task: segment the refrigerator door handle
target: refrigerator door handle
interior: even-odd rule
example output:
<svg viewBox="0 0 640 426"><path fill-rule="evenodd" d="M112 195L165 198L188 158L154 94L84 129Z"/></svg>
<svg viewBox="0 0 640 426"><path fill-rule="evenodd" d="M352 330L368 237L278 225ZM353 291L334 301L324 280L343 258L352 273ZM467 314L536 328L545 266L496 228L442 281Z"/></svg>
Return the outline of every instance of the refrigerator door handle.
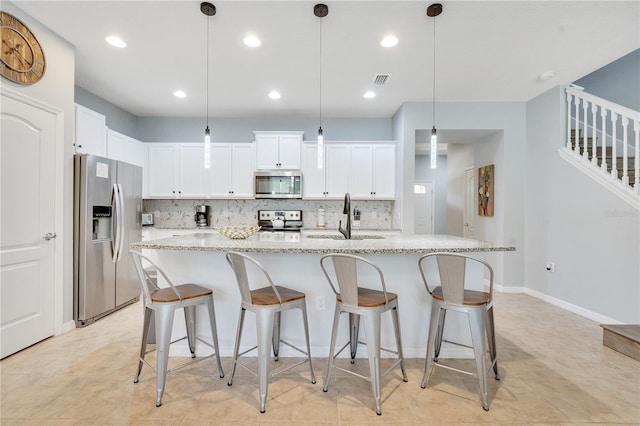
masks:
<svg viewBox="0 0 640 426"><path fill-rule="evenodd" d="M124 248L125 235L124 234L125 230L124 217L125 206L124 197L124 193L121 184L117 184L118 188L119 202L120 208L118 220L118 227L120 234L120 238L117 257L118 262L121 259Z"/></svg>
<svg viewBox="0 0 640 426"><path fill-rule="evenodd" d="M114 213L115 223L115 234L112 245L113 245L113 249L112 262L116 263L118 259L118 254L120 246L121 233L120 214L120 202L119 189L117 184L113 184L113 196L115 215Z"/></svg>

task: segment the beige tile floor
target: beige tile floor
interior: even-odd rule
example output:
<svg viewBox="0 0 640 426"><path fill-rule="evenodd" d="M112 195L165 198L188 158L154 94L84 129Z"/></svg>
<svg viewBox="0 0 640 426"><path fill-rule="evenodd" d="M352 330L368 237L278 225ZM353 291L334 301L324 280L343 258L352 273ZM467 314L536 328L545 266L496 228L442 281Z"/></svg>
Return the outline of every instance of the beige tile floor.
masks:
<svg viewBox="0 0 640 426"><path fill-rule="evenodd" d="M427 390L420 387L424 359L407 359L408 383L403 382L398 369L382 380L382 416L375 415L368 383L355 377L340 375L333 379L328 393L321 391L327 359L314 359L318 384L311 385L306 364L278 377L270 384L266 413L259 414L257 381L254 377L238 368L232 388L217 376L214 360L207 360L169 376L162 407L155 408L154 379L146 369L139 384L132 383L141 321L139 305L131 306L89 326L49 339L1 361L1 425L61 425L150 424L171 425L244 424L337 425L402 424L406 425L491 423L514 424L640 424L640 363L602 346L602 331L598 324L523 294L497 294L495 298L496 328L501 381L489 380L490 412L483 411L477 395L477 380L438 368ZM354 369L366 372L366 360L357 359ZM456 365L473 368L473 360L455 360ZM230 374L230 358L223 358L225 373ZM292 360L281 358L281 364Z"/></svg>

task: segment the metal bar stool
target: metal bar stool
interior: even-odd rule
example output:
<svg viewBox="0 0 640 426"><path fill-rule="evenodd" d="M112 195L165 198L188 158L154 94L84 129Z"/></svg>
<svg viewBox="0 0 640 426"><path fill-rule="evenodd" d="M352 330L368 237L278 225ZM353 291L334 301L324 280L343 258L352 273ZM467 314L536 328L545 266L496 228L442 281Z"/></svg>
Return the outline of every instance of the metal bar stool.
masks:
<svg viewBox="0 0 640 426"><path fill-rule="evenodd" d="M193 284L174 285L160 268L149 259L138 252L130 251L133 262L143 294L144 306L144 324L138 366L134 379L134 383L138 383L143 363L156 373L157 394L156 407L161 406L161 402L164 391L167 373L174 371L192 364L215 356L220 377L225 377L220 360L212 290ZM214 353L182 364L172 369L167 369L170 344L187 339L192 358L196 358L195 351L196 339L214 349ZM206 305L208 309L213 345L196 336L196 305ZM176 309L184 308L187 336L171 342L171 336L173 321ZM147 351L147 343L151 324L152 314L154 319L156 344L155 349ZM145 360L145 355L156 350L156 368ZM161 288L157 285L157 276L163 277L170 287ZM142 260L149 263L151 267L143 268Z"/></svg>
<svg viewBox="0 0 640 426"><path fill-rule="evenodd" d="M305 294L291 289L274 284L269 275L261 264L247 255L236 252L228 252L226 257L235 274L242 299L234 350L232 371L228 383L231 387L237 364L254 374L254 372L238 361L238 358L258 348L258 371L260 394L260 412L265 413L268 382L270 378L270 352L273 347L275 360L278 361L279 344L282 343L305 355L306 359L291 366L274 373L271 377L289 370L308 361L311 377L311 383L316 383L311 360ZM291 309L301 309L306 342L306 352L281 339L280 334L281 312ZM241 353L239 351L245 314L247 310L253 312L256 317L257 345ZM262 275L270 285L259 289L251 290L249 282L249 275L246 262L253 266L253 270Z"/></svg>
<svg viewBox="0 0 640 426"><path fill-rule="evenodd" d="M500 380L498 370L494 323L492 296L493 290L493 271L490 265L483 261L460 254L450 253L431 253L420 257L418 263L421 275L427 290L432 295L432 303L430 324L426 355L425 369L421 385L424 389L434 366L441 367L466 374L477 375L479 379L480 395L484 410L489 411L487 392L487 372L493 368L496 380ZM437 362L443 341L465 347L469 346L443 339L443 333L447 309L465 313L468 317L477 372L473 373L448 366ZM482 265L483 269L489 272L489 291L485 292L465 289L465 274L468 261ZM440 285L430 289L425 271L425 264L430 259L435 259L440 280ZM488 369L486 363L487 345L490 358Z"/></svg>
<svg viewBox="0 0 640 426"><path fill-rule="evenodd" d="M380 370L379 363L381 350L398 355L398 360L381 376L385 376L399 364L403 375L403 381L407 383L407 379L404 362L398 315L397 294L387 292L382 270L371 262L361 257L345 254L327 254L320 259L321 267L336 296L336 301L328 364L323 391L328 391L332 369L336 369L370 381L377 415L381 415ZM370 376L366 377L335 365L335 359L346 347L350 345L352 363L358 343L366 344L369 363ZM381 319L381 313L391 311L395 334L397 350L394 351L380 347ZM338 352L334 354L340 317L341 313L349 313L350 339ZM358 280L358 267L363 268L372 268L379 278L381 290L360 287ZM367 342L358 342L357 337L360 316L364 321L365 334ZM326 264L331 259L334 273L330 274ZM332 275L337 283L338 293Z"/></svg>

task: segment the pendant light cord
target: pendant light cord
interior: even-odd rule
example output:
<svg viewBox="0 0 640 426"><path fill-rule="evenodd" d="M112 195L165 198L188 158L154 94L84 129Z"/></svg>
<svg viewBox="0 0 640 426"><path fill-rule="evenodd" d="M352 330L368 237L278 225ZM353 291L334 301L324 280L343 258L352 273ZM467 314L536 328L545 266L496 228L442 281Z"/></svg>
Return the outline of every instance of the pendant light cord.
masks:
<svg viewBox="0 0 640 426"><path fill-rule="evenodd" d="M436 20L434 16L433 25L433 112L432 110L433 116L433 128L435 128L435 113L436 107L435 103L436 95L436 40L435 42L436 35L435 22Z"/></svg>
<svg viewBox="0 0 640 426"><path fill-rule="evenodd" d="M207 16L206 45L206 116L206 123L207 129L209 124L209 23L211 17Z"/></svg>
<svg viewBox="0 0 640 426"><path fill-rule="evenodd" d="M320 127L322 127L322 18L320 18L320 26L319 33L320 31L319 40L319 57L320 61L319 68L319 113Z"/></svg>

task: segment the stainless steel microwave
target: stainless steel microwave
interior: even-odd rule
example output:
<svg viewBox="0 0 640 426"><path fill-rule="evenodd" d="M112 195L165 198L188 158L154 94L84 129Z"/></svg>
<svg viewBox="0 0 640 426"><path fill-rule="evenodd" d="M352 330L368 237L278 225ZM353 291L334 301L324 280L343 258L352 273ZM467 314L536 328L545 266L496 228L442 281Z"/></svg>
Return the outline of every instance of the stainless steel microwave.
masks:
<svg viewBox="0 0 640 426"><path fill-rule="evenodd" d="M302 171L256 171L254 179L254 194L255 198L268 198L275 199L279 198L292 199L298 199L302 198Z"/></svg>

